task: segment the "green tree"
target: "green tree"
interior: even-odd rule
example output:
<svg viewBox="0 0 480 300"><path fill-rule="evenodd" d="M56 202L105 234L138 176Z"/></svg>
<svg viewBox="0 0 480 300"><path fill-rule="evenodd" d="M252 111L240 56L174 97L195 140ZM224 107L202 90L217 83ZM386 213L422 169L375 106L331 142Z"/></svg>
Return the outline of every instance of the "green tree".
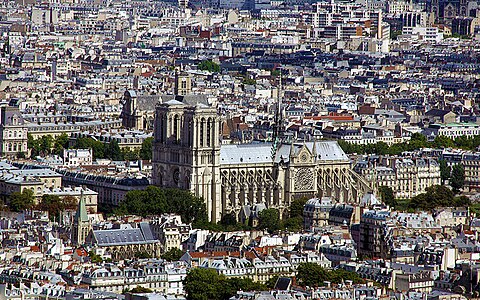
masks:
<svg viewBox="0 0 480 300"><path fill-rule="evenodd" d="M141 259L145 259L152 258L152 257L148 252L142 251L141 252L137 252L134 254L135 258Z"/></svg>
<svg viewBox="0 0 480 300"><path fill-rule="evenodd" d="M402 31L400 30L391 30L391 31L390 35L392 40L397 40L398 36L402 34Z"/></svg>
<svg viewBox="0 0 480 300"><path fill-rule="evenodd" d="M189 271L183 283L184 285L184 289L187 294L187 299L192 300L222 300L226 298L224 298L225 284L226 280L225 276L217 274L217 272L212 269L194 268Z"/></svg>
<svg viewBox="0 0 480 300"><path fill-rule="evenodd" d="M39 155L41 150L40 144L38 139L34 139L32 135L29 132L27 135L27 146L30 151L31 155L31 157L34 157Z"/></svg>
<svg viewBox="0 0 480 300"><path fill-rule="evenodd" d="M451 172L451 168L447 163L445 160L441 159L442 160L439 160L440 173L441 177L441 183L444 184L450 178Z"/></svg>
<svg viewBox="0 0 480 300"><path fill-rule="evenodd" d="M103 260L101 256L96 254L95 254L93 250L92 250L88 252L88 255L92 263L99 263L103 262Z"/></svg>
<svg viewBox="0 0 480 300"><path fill-rule="evenodd" d="M386 205L393 206L395 205L395 199L394 192L391 187L385 186L380 186L379 189L380 196L382 200Z"/></svg>
<svg viewBox="0 0 480 300"><path fill-rule="evenodd" d="M306 198L300 198L292 201L289 208L289 217L292 218L299 217L303 217L303 215L304 207L308 199Z"/></svg>
<svg viewBox="0 0 480 300"><path fill-rule="evenodd" d="M38 206L39 209L43 211L47 211L49 214L49 218L52 220L57 219L57 221L60 216L60 213L65 210L65 204L62 199L58 196L56 195L52 195L44 194L41 199L41 201Z"/></svg>
<svg viewBox="0 0 480 300"><path fill-rule="evenodd" d="M218 73L220 72L220 65L210 60L204 60L198 65L198 69L211 72Z"/></svg>
<svg viewBox="0 0 480 300"><path fill-rule="evenodd" d="M251 78L245 77L243 80L243 84L246 85L254 85L256 84L256 80Z"/></svg>
<svg viewBox="0 0 480 300"><path fill-rule="evenodd" d="M113 140L109 142L106 148L105 155L110 159L115 161L119 161L123 160L122 152L117 141L115 140Z"/></svg>
<svg viewBox="0 0 480 300"><path fill-rule="evenodd" d="M327 271L323 268L317 264L313 263L302 263L298 266L297 271L296 277L298 285L305 287L305 286L314 287L323 285L323 282L327 280Z"/></svg>
<svg viewBox="0 0 480 300"><path fill-rule="evenodd" d="M161 258L167 261L179 261L182 256L183 256L183 252L179 249L177 248L173 248L161 255Z"/></svg>
<svg viewBox="0 0 480 300"><path fill-rule="evenodd" d="M144 160L150 160L152 159L153 149L153 137L147 137L142 143L141 149L140 152L140 158Z"/></svg>
<svg viewBox="0 0 480 300"><path fill-rule="evenodd" d="M335 284L341 283L345 280L351 280L354 284L366 282L357 273L348 271L341 269L331 270L327 270L323 268L317 264L313 263L301 263L298 267L296 276L298 284L302 286L316 287L324 285L324 281L328 281Z"/></svg>
<svg viewBox="0 0 480 300"><path fill-rule="evenodd" d="M460 197L455 197L454 200L453 205L456 207L463 207L470 206L472 204L470 198L469 198L465 196L458 196Z"/></svg>
<svg viewBox="0 0 480 300"><path fill-rule="evenodd" d="M91 138L87 137L80 137L76 139L76 140L74 148L79 149L92 149L93 155L93 159L97 159L106 158L105 154L106 150L106 147L104 143L100 141L97 141Z"/></svg>
<svg viewBox="0 0 480 300"><path fill-rule="evenodd" d="M235 295L239 291L267 290L266 286L262 284L254 282L248 278L232 278L228 279L223 275L219 275L214 269L194 268L189 271L184 281L184 288L187 294L187 299L192 300L221 300L228 299Z"/></svg>
<svg viewBox="0 0 480 300"><path fill-rule="evenodd" d="M181 216L183 222L190 223L200 223L207 222L207 214L205 204L203 199L196 197L188 191L177 189L163 189L153 186L149 186L144 190L138 190L130 191L126 194L125 198L113 212L118 215L134 214L142 216L153 215L157 215L165 213L174 213Z"/></svg>
<svg viewBox="0 0 480 300"><path fill-rule="evenodd" d="M8 205L11 211L19 212L30 209L34 206L35 200L33 191L30 189L24 189L21 193L19 192L13 192L9 197L9 205Z"/></svg>
<svg viewBox="0 0 480 300"><path fill-rule="evenodd" d="M289 218L285 219L285 220L281 226L291 232L298 232L302 231L303 227L303 218L301 217L295 217L293 218Z"/></svg>
<svg viewBox="0 0 480 300"><path fill-rule="evenodd" d="M129 291L131 293L153 293L153 291L151 289L140 286L138 286L134 288Z"/></svg>
<svg viewBox="0 0 480 300"><path fill-rule="evenodd" d="M121 156L122 156L124 160L131 161L135 161L139 159L139 151L135 149L126 148L122 148L124 149L121 149Z"/></svg>
<svg viewBox="0 0 480 300"><path fill-rule="evenodd" d="M451 206L454 202L454 195L452 191L448 187L441 185L436 185L426 188L426 192L418 195L412 198L408 205L409 208L414 210L418 209L425 210L430 210L434 208Z"/></svg>
<svg viewBox="0 0 480 300"><path fill-rule="evenodd" d="M270 233L272 233L276 231L281 229L281 226L279 212L277 209L265 209L261 211L260 211L258 215L259 221L259 226L258 224L259 229L265 229Z"/></svg>
<svg viewBox="0 0 480 300"><path fill-rule="evenodd" d="M55 139L53 144L54 152L54 153L58 155L62 155L64 149L68 149L69 142L69 138L67 134L65 133L63 133Z"/></svg>
<svg viewBox="0 0 480 300"><path fill-rule="evenodd" d="M409 145L408 150L413 150L428 147L429 145L426 136L420 133L415 133L413 134L412 134L411 138L408 144Z"/></svg>
<svg viewBox="0 0 480 300"><path fill-rule="evenodd" d="M436 137L435 138L433 142L433 147L438 148L451 148L455 147L455 145L452 139L446 136L440 135Z"/></svg>
<svg viewBox="0 0 480 300"><path fill-rule="evenodd" d="M452 169L451 176L450 184L452 188L455 193L459 193L463 187L465 182L465 172L464 167L460 164L455 164Z"/></svg>
<svg viewBox="0 0 480 300"><path fill-rule="evenodd" d="M46 155L50 154L53 146L53 142L54 140L52 136L50 135L45 135L40 138L40 150L41 154Z"/></svg>

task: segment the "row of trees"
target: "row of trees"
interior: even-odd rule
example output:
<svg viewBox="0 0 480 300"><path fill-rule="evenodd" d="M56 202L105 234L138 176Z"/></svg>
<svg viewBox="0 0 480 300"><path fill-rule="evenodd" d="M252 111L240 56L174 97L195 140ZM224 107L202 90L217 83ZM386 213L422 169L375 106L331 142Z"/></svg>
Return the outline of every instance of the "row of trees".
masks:
<svg viewBox="0 0 480 300"><path fill-rule="evenodd" d="M147 160L152 160L153 141L153 137L146 138L143 142L140 150L125 148L121 149L117 141L114 140L108 143L102 142L89 137L83 137L77 138L73 147L70 147L69 142L69 138L67 134L63 134L54 139L51 135L45 135L35 140L29 133L28 138L28 147L31 151L31 156L34 157L39 155L44 156L51 154L62 155L64 149L72 148L79 149L92 149L94 159L101 159L106 158L114 160L136 160L140 159Z"/></svg>
<svg viewBox="0 0 480 300"><path fill-rule="evenodd" d="M174 213L180 215L183 222L192 223L195 225L206 223L208 219L205 205L203 199L194 196L188 191L177 189L163 189L153 186L149 186L144 190L139 190L129 191L124 199L114 211L115 214L120 215L133 214L142 216L153 215L160 215L166 213Z"/></svg>
<svg viewBox="0 0 480 300"><path fill-rule="evenodd" d="M350 143L340 140L338 142L342 149L348 154L356 153L361 154L399 155L403 152L416 150L422 148L458 148L466 150L476 150L480 145L480 136L470 137L463 136L459 137L454 140L445 136L437 136L433 142L428 142L426 137L419 133L414 133L408 143L397 143L390 146L382 141L375 144L359 145Z"/></svg>
<svg viewBox="0 0 480 300"><path fill-rule="evenodd" d="M245 278L228 278L223 275L219 275L214 269L194 268L189 271L184 281L184 288L187 294L187 299L192 300L221 300L228 299L235 295L237 291L256 291L267 290L266 286L260 283L254 282L250 279Z"/></svg>
<svg viewBox="0 0 480 300"><path fill-rule="evenodd" d="M223 275L219 275L215 270L211 269L196 268L189 271L184 281L184 287L187 294L187 299L192 300L219 300L228 299L236 294L237 291L259 291L267 289L267 285L254 282L250 279L234 278L227 278ZM347 271L342 269L332 270L328 270L323 268L317 264L313 263L303 263L298 266L296 277L298 284L304 287L316 287L323 286L326 281L336 284L340 284L346 280L350 280L354 283L364 283L365 281L356 273ZM273 287L277 277L269 283L269 287Z"/></svg>
<svg viewBox="0 0 480 300"><path fill-rule="evenodd" d="M32 135L28 133L27 144L28 149L30 149L32 157L39 156L45 156L51 154L62 155L64 149L68 148L69 144L69 139L68 135L64 133L60 135L56 138L54 138L50 135L46 135L41 137L35 140Z"/></svg>
<svg viewBox="0 0 480 300"><path fill-rule="evenodd" d="M380 195L385 204L393 207L398 210L404 211L427 210L442 207L461 207L470 206L471 202L469 198L465 196L455 196L453 191L444 185L435 185L427 188L425 193L422 193L410 199L395 199L393 190L389 187L383 186L379 188Z"/></svg>
<svg viewBox="0 0 480 300"><path fill-rule="evenodd" d="M211 223L196 224L202 228L214 231L233 231L257 229L266 230L271 233L286 229L293 232L301 231L303 227L303 208L307 200L306 198L294 200L291 204L289 210L286 215L285 214L281 220L280 213L277 209L265 209L258 213L258 222L257 227L253 226L253 220L249 219L245 224L237 221L235 216L231 214L224 215L219 223L215 224Z"/></svg>
<svg viewBox="0 0 480 300"><path fill-rule="evenodd" d="M188 223L192 222L194 227L216 231L226 231L251 230L255 228L268 231L272 233L280 230L287 229L290 231L300 231L303 227L303 208L307 200L306 198L294 200L291 204L288 212L281 220L280 213L277 209L264 209L258 215L258 225L255 227L251 218L245 223L238 222L235 216L231 214L226 215L217 223L208 222L207 212L203 199L194 196L188 191L177 189L164 189L154 186L150 186L143 190L129 191L124 199L117 208L113 209L113 213L119 215L134 214L142 216L153 215L159 215L165 213L175 213L180 215L183 221Z"/></svg>
<svg viewBox="0 0 480 300"><path fill-rule="evenodd" d="M29 189L25 189L21 192L13 192L9 197L9 207L11 211L20 212L25 210L36 209L43 211L47 211L51 220L58 219L62 211L69 209L75 209L77 205L77 201L75 197L71 196L67 196L62 198L56 195L52 195L44 194L41 198L40 202L37 205L35 202L34 192Z"/></svg>
<svg viewBox="0 0 480 300"><path fill-rule="evenodd" d="M330 282L334 284L339 284L347 280L351 280L355 284L362 283L366 282L357 273L344 270L345 269L328 270L314 263L301 263L298 268L296 278L298 284L304 287L316 287L323 286L326 281Z"/></svg>

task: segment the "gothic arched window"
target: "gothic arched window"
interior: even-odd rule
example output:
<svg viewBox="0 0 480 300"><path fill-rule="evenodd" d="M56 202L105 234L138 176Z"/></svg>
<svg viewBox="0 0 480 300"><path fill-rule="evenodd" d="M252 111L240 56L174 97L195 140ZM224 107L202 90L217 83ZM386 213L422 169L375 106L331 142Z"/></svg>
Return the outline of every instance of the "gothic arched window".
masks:
<svg viewBox="0 0 480 300"><path fill-rule="evenodd" d="M209 118L207 122L207 128L206 137L207 139L206 146L209 147L211 146L211 118Z"/></svg>
<svg viewBox="0 0 480 300"><path fill-rule="evenodd" d="M174 140L177 141L178 141L180 137L179 136L179 131L178 133L179 125L179 119L178 115L175 115L174 117L173 132Z"/></svg>
<svg viewBox="0 0 480 300"><path fill-rule="evenodd" d="M203 147L204 145L204 133L205 119L203 118L201 119L200 128L200 147Z"/></svg>

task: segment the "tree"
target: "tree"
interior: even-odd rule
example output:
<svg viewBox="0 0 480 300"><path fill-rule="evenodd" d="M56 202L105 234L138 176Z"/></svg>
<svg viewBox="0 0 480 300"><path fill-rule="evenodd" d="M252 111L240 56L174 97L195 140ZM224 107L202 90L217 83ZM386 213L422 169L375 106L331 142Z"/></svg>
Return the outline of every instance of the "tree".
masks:
<svg viewBox="0 0 480 300"><path fill-rule="evenodd" d="M77 208L78 203L77 199L74 196L68 195L64 197L63 196L63 201L64 209L66 209L73 210Z"/></svg>
<svg viewBox="0 0 480 300"><path fill-rule="evenodd" d="M73 146L77 149L92 149L93 155L93 159L105 158L106 147L104 143L100 141L97 141L91 138L87 137L81 137L76 139L75 146Z"/></svg>
<svg viewBox="0 0 480 300"><path fill-rule="evenodd" d="M440 135L436 137L435 138L433 142L433 147L438 148L451 148L455 147L455 145L452 139L446 136Z"/></svg>
<svg viewBox="0 0 480 300"><path fill-rule="evenodd" d="M304 287L306 286L313 287L322 285L327 278L327 274L326 270L317 264L313 263L301 263L297 269L296 279L298 284Z"/></svg>
<svg viewBox="0 0 480 300"><path fill-rule="evenodd" d="M266 290L266 286L262 284L254 282L249 278L232 278L228 279L223 275L219 275L214 269L194 268L189 271L183 283L184 284L184 288L187 294L187 299L192 300L219 300L228 299L235 295L237 291L241 291Z"/></svg>
<svg viewBox="0 0 480 300"><path fill-rule="evenodd" d="M126 194L125 198L113 212L118 215L133 214L142 216L153 215L159 215L165 213L174 213L180 215L185 223L198 223L206 222L208 218L204 201L200 198L196 197L188 191L177 189L163 189L153 186L149 186L144 190L136 190L130 191Z"/></svg>
<svg viewBox="0 0 480 300"><path fill-rule="evenodd" d="M128 148L125 148L121 149L121 156L124 160L131 161L135 161L139 159L139 150L137 149L131 149L127 147Z"/></svg>
<svg viewBox="0 0 480 300"><path fill-rule="evenodd" d="M161 258L167 261L179 261L182 256L183 256L183 252L179 249L177 248L173 248L161 255Z"/></svg>
<svg viewBox="0 0 480 300"><path fill-rule="evenodd" d="M279 211L276 209L264 209L258 214L259 220L259 229L266 229L269 233L273 233L281 228L280 224Z"/></svg>
<svg viewBox="0 0 480 300"><path fill-rule="evenodd" d="M105 155L110 159L115 161L119 161L123 160L122 152L117 141L116 140L112 140L107 146L106 148Z"/></svg>
<svg viewBox="0 0 480 300"><path fill-rule="evenodd" d="M44 155L49 155L53 146L53 137L50 135L45 135L40 138L40 152Z"/></svg>
<svg viewBox="0 0 480 300"><path fill-rule="evenodd" d="M395 199L394 192L391 187L385 186L380 186L379 189L380 196L383 202L388 205L390 206L394 206L395 204Z"/></svg>
<svg viewBox="0 0 480 300"><path fill-rule="evenodd" d="M69 142L69 138L67 134L65 133L63 133L55 139L54 144L53 142L54 153L58 155L62 155L64 149L68 149Z"/></svg>
<svg viewBox="0 0 480 300"><path fill-rule="evenodd" d="M246 85L255 85L257 83L256 80L248 77L245 77L243 80L243 84Z"/></svg>
<svg viewBox="0 0 480 300"><path fill-rule="evenodd" d="M452 191L448 187L441 185L435 185L430 187L426 188L426 192L418 195L412 198L408 206L411 209L430 210L434 208L451 206L454 202L454 195Z"/></svg>
<svg viewBox="0 0 480 300"><path fill-rule="evenodd" d="M134 256L136 257L134 258L141 259L145 259L152 258L152 257L148 252L142 251L140 252L135 252Z"/></svg>
<svg viewBox="0 0 480 300"><path fill-rule="evenodd" d="M316 287L324 285L324 282L327 281L337 284L341 283L345 280L351 280L354 284L366 282L356 273L348 271L342 269L332 270L327 270L323 268L319 265L315 263L301 263L298 267L296 277L298 284L302 286Z"/></svg>
<svg viewBox="0 0 480 300"><path fill-rule="evenodd" d="M31 209L34 205L35 200L33 191L30 189L24 189L21 193L19 192L13 192L9 197L9 207L11 211L20 212Z"/></svg>
<svg viewBox="0 0 480 300"><path fill-rule="evenodd" d="M441 183L444 184L450 178L451 172L451 167L447 165L446 161L442 159L440 160L439 161L440 172L441 178Z"/></svg>
<svg viewBox="0 0 480 300"><path fill-rule="evenodd" d="M150 160L152 159L153 149L153 137L147 137L142 143L141 149L140 152L140 158L144 160Z"/></svg>
<svg viewBox="0 0 480 300"><path fill-rule="evenodd" d="M459 193L462 188L463 188L465 181L465 172L464 168L461 164L457 164L453 166L451 176L450 184L452 188L455 193Z"/></svg>
<svg viewBox="0 0 480 300"><path fill-rule="evenodd" d="M153 293L153 291L152 290L141 286L138 286L134 288L129 291L131 293Z"/></svg>
<svg viewBox="0 0 480 300"><path fill-rule="evenodd" d="M298 198L300 199L296 199L291 202L289 210L289 217L292 218L299 217L303 217L303 215L304 207L308 199L306 198Z"/></svg>
<svg viewBox="0 0 480 300"><path fill-rule="evenodd" d="M32 135L29 132L27 135L27 146L30 151L31 155L31 157L35 157L35 156L39 155L41 149L40 144L38 139L34 139Z"/></svg>
<svg viewBox="0 0 480 300"><path fill-rule="evenodd" d="M201 70L218 73L219 71L220 73L220 66L216 63L210 60L204 60L198 65L198 69Z"/></svg>
<svg viewBox="0 0 480 300"><path fill-rule="evenodd" d="M187 294L187 299L192 300L212 300L223 299L223 293L226 279L225 276L217 274L215 270L211 269L195 268L189 271L183 283L185 291Z"/></svg>
<svg viewBox="0 0 480 300"><path fill-rule="evenodd" d="M413 150L423 148L428 147L428 142L426 136L420 133L413 133L409 142L409 150Z"/></svg>
<svg viewBox="0 0 480 300"><path fill-rule="evenodd" d="M47 211L49 213L49 217L52 221L53 220L60 217L60 213L65 210L65 205L61 198L60 197L56 195L52 195L44 194L41 199L41 201L38 206L39 209L43 211Z"/></svg>
<svg viewBox="0 0 480 300"><path fill-rule="evenodd" d="M101 256L96 254L94 254L96 253L92 250L88 252L88 255L92 263L99 263L103 262L103 260Z"/></svg>

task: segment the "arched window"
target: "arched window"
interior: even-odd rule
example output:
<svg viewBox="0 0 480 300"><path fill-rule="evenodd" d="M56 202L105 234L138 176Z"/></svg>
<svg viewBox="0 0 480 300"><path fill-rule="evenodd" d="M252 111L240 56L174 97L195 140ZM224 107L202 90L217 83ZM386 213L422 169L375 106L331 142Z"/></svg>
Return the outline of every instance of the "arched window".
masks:
<svg viewBox="0 0 480 300"><path fill-rule="evenodd" d="M178 115L176 115L174 116L174 120L173 127L174 125L173 132L173 136L175 141L178 141L180 137L179 136L179 119Z"/></svg>
<svg viewBox="0 0 480 300"><path fill-rule="evenodd" d="M207 137L206 146L209 147L211 146L211 118L209 118L207 122L206 139Z"/></svg>
<svg viewBox="0 0 480 300"><path fill-rule="evenodd" d="M205 119L203 118L201 119L200 128L200 147L203 147L204 145L204 133Z"/></svg>

